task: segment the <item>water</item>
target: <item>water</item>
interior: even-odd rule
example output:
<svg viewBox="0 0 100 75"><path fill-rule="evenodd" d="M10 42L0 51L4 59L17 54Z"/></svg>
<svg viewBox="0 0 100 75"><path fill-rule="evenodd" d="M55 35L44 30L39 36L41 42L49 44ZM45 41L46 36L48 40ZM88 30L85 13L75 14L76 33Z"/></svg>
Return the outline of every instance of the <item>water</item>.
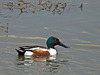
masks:
<svg viewBox="0 0 100 75"><path fill-rule="evenodd" d="M66 0L52 1L52 3L56 4L62 2L60 3L64 3L67 2L67 6L61 14L55 12L55 14L50 12L51 11L41 11L33 13L28 9L29 13L20 13L20 9L14 9L12 10L6 9L6 5L2 5L10 1L6 0L0 0L0 75L62 75L99 75L100 73L100 39L99 41L100 35L100 16L100 9L99 11L100 5L100 1L98 0ZM30 58L32 59L25 58L21 56L18 56L16 51L15 50L18 46L31 45L41 45L46 46L45 41L46 43L46 39L50 36L55 36L59 38L63 43L71 47L66 49L58 46L56 48L58 52L56 59L56 60L49 61L47 58ZM79 7L82 2L83 4L83 9L77 7ZM26 2L34 2L38 3L38 1L34 1L31 0ZM15 2L19 2L16 0L12 1Z"/></svg>

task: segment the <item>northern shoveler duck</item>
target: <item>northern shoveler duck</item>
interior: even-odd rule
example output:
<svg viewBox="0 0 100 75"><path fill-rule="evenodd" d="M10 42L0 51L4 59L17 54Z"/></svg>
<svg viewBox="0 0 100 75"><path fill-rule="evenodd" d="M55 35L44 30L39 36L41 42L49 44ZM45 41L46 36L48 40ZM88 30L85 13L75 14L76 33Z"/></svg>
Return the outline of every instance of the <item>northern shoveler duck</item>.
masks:
<svg viewBox="0 0 100 75"><path fill-rule="evenodd" d="M70 48L68 47L61 42L60 42L58 38L52 36L50 37L49 37L46 43L47 44L47 48L42 46L26 46L18 47L20 48L15 50L17 51L19 55L27 55L32 56L32 55L36 57L48 57L54 55L58 54L57 53L56 49L55 51L55 46L58 45L59 45L65 48Z"/></svg>

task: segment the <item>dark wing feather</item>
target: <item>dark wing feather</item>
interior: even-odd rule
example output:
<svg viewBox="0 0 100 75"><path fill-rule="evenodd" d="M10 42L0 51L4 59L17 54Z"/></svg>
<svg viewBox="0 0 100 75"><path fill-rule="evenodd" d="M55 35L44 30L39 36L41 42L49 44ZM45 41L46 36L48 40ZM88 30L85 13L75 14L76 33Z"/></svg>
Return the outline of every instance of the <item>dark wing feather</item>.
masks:
<svg viewBox="0 0 100 75"><path fill-rule="evenodd" d="M40 46L23 46L18 48L21 48L19 49L25 50L29 50L29 49L38 47L48 49L46 47Z"/></svg>

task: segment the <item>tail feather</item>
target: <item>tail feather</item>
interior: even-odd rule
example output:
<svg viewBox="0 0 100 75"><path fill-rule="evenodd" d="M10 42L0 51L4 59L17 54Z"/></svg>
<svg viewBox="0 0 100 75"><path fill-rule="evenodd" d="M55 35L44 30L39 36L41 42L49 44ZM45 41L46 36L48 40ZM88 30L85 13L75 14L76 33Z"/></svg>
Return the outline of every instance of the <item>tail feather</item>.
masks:
<svg viewBox="0 0 100 75"><path fill-rule="evenodd" d="M24 55L25 51L20 49L15 49L18 53L20 55Z"/></svg>

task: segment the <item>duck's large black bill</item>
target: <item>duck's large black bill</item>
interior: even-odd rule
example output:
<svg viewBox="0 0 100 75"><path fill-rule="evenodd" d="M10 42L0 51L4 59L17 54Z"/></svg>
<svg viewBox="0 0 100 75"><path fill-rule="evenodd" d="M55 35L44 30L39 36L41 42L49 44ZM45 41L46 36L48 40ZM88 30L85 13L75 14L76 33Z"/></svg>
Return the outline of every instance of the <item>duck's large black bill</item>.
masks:
<svg viewBox="0 0 100 75"><path fill-rule="evenodd" d="M65 45L61 42L58 43L60 44L57 44L65 48L71 48Z"/></svg>

